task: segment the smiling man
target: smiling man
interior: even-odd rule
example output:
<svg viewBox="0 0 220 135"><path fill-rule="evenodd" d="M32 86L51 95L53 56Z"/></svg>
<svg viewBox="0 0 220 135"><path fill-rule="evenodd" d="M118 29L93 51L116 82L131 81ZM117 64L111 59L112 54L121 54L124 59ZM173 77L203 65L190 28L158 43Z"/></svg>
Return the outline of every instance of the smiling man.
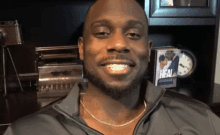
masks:
<svg viewBox="0 0 220 135"><path fill-rule="evenodd" d="M75 135L99 135L103 134L108 135L198 135L220 135L220 119L210 110L208 106L198 101L177 93L156 87L151 83L144 79L150 59L150 54L153 42L148 40L148 22L145 13L139 4L133 0L98 0L90 7L86 17L83 33L83 37L80 37L78 41L80 59L84 61L85 71L89 81L88 87L81 83L76 83L74 87L65 99L58 102L34 114L27 116L16 121L7 129L5 135Z"/></svg>
<svg viewBox="0 0 220 135"><path fill-rule="evenodd" d="M86 93L81 98L82 109L81 114L82 118L93 128L105 134L132 134L136 124L147 109L146 103L143 98L140 98L140 84L146 72L148 65L152 43L150 40L148 43L148 23L144 12L138 4L137 2L125 0L121 1L115 0L111 1L101 0L96 2L91 8L86 17L85 25L83 33L83 37L79 38L79 47L80 59L84 61L86 73L90 82ZM97 115L97 119L91 118L91 114Z"/></svg>

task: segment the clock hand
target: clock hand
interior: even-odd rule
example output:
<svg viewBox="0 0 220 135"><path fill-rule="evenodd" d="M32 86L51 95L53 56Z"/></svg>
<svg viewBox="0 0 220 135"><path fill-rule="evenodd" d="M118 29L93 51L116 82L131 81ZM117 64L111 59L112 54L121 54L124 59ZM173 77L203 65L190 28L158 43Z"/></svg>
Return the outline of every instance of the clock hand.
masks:
<svg viewBox="0 0 220 135"><path fill-rule="evenodd" d="M182 66L184 69L185 65L184 67L181 63L180 66Z"/></svg>

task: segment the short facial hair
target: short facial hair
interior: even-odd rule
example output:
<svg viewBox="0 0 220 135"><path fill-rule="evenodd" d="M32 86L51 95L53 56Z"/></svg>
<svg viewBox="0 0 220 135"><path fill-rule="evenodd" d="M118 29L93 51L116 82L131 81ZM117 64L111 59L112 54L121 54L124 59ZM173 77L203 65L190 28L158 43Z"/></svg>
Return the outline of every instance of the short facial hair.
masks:
<svg viewBox="0 0 220 135"><path fill-rule="evenodd" d="M91 83L95 86L101 90L99 91L106 95L112 98L112 99L119 100L124 97L126 97L130 96L130 94L140 86L142 82L145 78L147 70L147 65L146 68L143 74L139 75L137 75L137 77L133 79L131 83L127 87L123 88L121 88L113 86L108 85L104 79L104 78L99 77L99 76L90 70L85 67L85 74L90 83Z"/></svg>

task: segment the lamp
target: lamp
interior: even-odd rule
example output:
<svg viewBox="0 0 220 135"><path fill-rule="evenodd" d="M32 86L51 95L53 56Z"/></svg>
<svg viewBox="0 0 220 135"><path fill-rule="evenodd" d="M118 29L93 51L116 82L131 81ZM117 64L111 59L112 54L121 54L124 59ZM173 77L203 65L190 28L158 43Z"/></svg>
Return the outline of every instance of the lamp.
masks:
<svg viewBox="0 0 220 135"><path fill-rule="evenodd" d="M5 59L5 50L6 48L8 52L13 66L19 83L21 90L22 92L23 90L22 86L20 80L20 79L17 72L14 62L11 55L10 51L8 47L10 45L16 45L24 43L22 41L22 40L20 32L20 28L17 20L13 21L0 21L0 44L2 47L3 66L4 86L4 96L7 96L7 89L6 76Z"/></svg>

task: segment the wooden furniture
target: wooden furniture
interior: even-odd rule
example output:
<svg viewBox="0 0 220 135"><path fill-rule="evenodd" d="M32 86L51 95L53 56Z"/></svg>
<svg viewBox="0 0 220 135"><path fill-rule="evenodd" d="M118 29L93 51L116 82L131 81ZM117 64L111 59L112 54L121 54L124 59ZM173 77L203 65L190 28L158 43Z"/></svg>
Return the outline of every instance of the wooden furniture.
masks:
<svg viewBox="0 0 220 135"><path fill-rule="evenodd" d="M217 0L208 0L208 6L206 7L172 7L160 6L160 0L145 0L145 11L149 20L150 27L151 26L162 26L181 25L215 25L215 20L217 8Z"/></svg>

